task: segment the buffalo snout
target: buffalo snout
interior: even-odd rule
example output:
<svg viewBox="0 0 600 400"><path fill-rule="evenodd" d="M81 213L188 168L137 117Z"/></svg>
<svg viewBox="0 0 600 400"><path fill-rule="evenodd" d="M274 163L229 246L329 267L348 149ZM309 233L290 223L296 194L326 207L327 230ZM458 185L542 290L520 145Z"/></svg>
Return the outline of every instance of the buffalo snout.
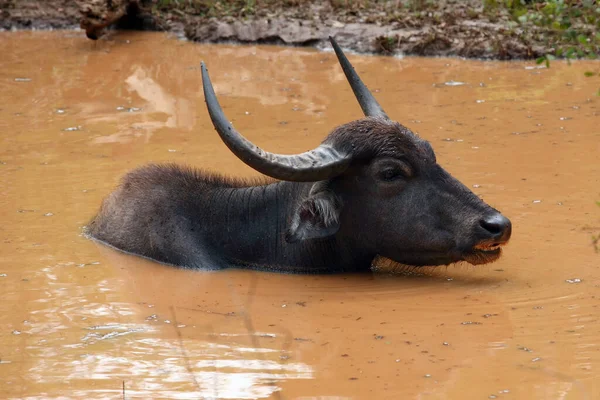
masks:
<svg viewBox="0 0 600 400"><path fill-rule="evenodd" d="M486 217L480 220L480 226L488 237L484 239L486 242L493 241L494 244L504 244L508 242L510 238L512 229L511 221L500 213L497 212Z"/></svg>

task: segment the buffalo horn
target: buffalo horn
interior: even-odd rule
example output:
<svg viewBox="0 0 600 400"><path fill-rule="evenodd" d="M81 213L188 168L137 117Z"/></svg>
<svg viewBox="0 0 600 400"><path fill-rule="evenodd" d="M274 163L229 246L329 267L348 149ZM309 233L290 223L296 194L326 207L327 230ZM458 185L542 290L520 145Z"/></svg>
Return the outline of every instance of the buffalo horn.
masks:
<svg viewBox="0 0 600 400"><path fill-rule="evenodd" d="M264 174L277 179L291 181L318 181L328 179L338 175L346 169L351 160L350 155L341 152L329 145L323 144L312 150L296 155L283 155L266 152L252 143L241 135L226 118L214 92L205 64L201 62L201 67L204 95L210 117L215 128L223 141L238 158L254 169Z"/></svg>
<svg viewBox="0 0 600 400"><path fill-rule="evenodd" d="M331 35L329 39L332 45L347 79L366 117L382 117L386 119L390 119L366 86L362 81L349 61L337 43Z"/></svg>

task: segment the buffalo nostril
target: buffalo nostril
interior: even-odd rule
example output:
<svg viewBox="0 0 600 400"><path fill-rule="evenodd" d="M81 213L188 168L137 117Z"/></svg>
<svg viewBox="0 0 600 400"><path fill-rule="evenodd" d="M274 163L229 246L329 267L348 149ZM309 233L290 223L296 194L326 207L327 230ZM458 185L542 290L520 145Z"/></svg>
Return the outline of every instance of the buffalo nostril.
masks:
<svg viewBox="0 0 600 400"><path fill-rule="evenodd" d="M480 225L491 235L493 239L498 241L499 243L503 243L507 241L510 237L511 233L511 224L510 220L499 213L492 215L485 218L480 221Z"/></svg>

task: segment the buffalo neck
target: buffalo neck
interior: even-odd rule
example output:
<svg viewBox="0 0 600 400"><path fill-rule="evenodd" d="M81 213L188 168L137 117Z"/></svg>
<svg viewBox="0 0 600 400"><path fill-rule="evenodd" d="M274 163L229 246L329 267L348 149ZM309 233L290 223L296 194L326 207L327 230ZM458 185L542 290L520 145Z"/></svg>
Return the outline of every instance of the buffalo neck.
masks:
<svg viewBox="0 0 600 400"><path fill-rule="evenodd" d="M212 250L223 255L223 262L245 268L268 269L285 272L308 273L355 271L368 270L374 256L368 253L346 236L339 234L323 239L306 240L294 243L285 242L285 234L299 201L307 196L313 184L281 181L266 185L234 188L216 188L210 191L211 214L204 217L207 243Z"/></svg>

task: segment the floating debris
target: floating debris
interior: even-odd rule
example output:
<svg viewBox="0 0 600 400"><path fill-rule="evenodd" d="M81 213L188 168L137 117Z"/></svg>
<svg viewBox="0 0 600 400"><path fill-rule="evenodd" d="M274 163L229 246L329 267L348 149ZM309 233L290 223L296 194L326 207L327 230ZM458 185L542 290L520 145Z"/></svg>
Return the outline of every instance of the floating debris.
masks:
<svg viewBox="0 0 600 400"><path fill-rule="evenodd" d="M425 374L424 377L426 378L430 378L431 376L431 374Z"/></svg>
<svg viewBox="0 0 600 400"><path fill-rule="evenodd" d="M529 348L522 346L521 347L517 347L518 350L520 350L531 353L533 352L533 350Z"/></svg>
<svg viewBox="0 0 600 400"><path fill-rule="evenodd" d="M488 318L497 316L499 315L495 313L493 314L488 313L488 314L481 315L485 318Z"/></svg>
<svg viewBox="0 0 600 400"><path fill-rule="evenodd" d="M540 357L536 357L531 360L532 362L536 362L541 361L541 358Z"/></svg>
<svg viewBox="0 0 600 400"><path fill-rule="evenodd" d="M172 322L169 320L165 320L162 322L169 324Z"/></svg>
<svg viewBox="0 0 600 400"><path fill-rule="evenodd" d="M18 77L13 80L16 82L29 82L33 79L30 78Z"/></svg>
<svg viewBox="0 0 600 400"><path fill-rule="evenodd" d="M480 104L485 102L485 100L476 100L476 103Z"/></svg>
<svg viewBox="0 0 600 400"><path fill-rule="evenodd" d="M461 86L467 84L463 82L450 80L450 81L443 83L447 86Z"/></svg>
<svg viewBox="0 0 600 400"><path fill-rule="evenodd" d="M312 339L306 338L297 337L293 339L296 341L304 342L307 341L312 342Z"/></svg>
<svg viewBox="0 0 600 400"><path fill-rule="evenodd" d="M249 111L245 111L245 115L250 115L250 112Z"/></svg>
<svg viewBox="0 0 600 400"><path fill-rule="evenodd" d="M20 335L21 333L21 331L17 330L13 330L12 333L14 335Z"/></svg>
<svg viewBox="0 0 600 400"><path fill-rule="evenodd" d="M570 284L577 284L582 282L582 279L578 278L574 278L570 279L567 279L564 281Z"/></svg>
<svg viewBox="0 0 600 400"><path fill-rule="evenodd" d="M1 275L0 273L0 277L7 277L7 274L6 273L2 273Z"/></svg>
<svg viewBox="0 0 600 400"><path fill-rule="evenodd" d="M48 217L50 216L53 216L54 214L50 212L46 213L43 215Z"/></svg>
<svg viewBox="0 0 600 400"><path fill-rule="evenodd" d="M374 338L377 340L381 340L385 337L382 335L374 335Z"/></svg>
<svg viewBox="0 0 600 400"><path fill-rule="evenodd" d="M497 399L498 397L496 395L492 394L487 397L490 399Z"/></svg>
<svg viewBox="0 0 600 400"><path fill-rule="evenodd" d="M571 117L560 117L559 120L563 121L570 120L573 118Z"/></svg>
<svg viewBox="0 0 600 400"><path fill-rule="evenodd" d="M55 113L59 114L63 114L67 112L66 111L65 109L57 109L56 108Z"/></svg>
<svg viewBox="0 0 600 400"><path fill-rule="evenodd" d="M441 343L445 346L449 346L449 344L450 343L446 342Z"/></svg>
<svg viewBox="0 0 600 400"><path fill-rule="evenodd" d="M95 262L85 263L77 264L77 267L83 267L93 265L98 265L101 263L97 261L93 261Z"/></svg>
<svg viewBox="0 0 600 400"><path fill-rule="evenodd" d="M120 106L116 107L117 112L118 111L133 112L137 112L142 110L142 108L138 107L129 107Z"/></svg>
<svg viewBox="0 0 600 400"><path fill-rule="evenodd" d="M73 127L69 127L62 130L64 131L68 131L66 132L75 131L80 131L82 128L82 126L77 126Z"/></svg>
<svg viewBox="0 0 600 400"><path fill-rule="evenodd" d="M473 188L479 188L482 186L478 184L475 184L474 183Z"/></svg>
<svg viewBox="0 0 600 400"><path fill-rule="evenodd" d="M168 152L173 152L171 153L178 151L174 149L168 149Z"/></svg>
<svg viewBox="0 0 600 400"><path fill-rule="evenodd" d="M541 203L541 200L533 200L532 203L536 204Z"/></svg>
<svg viewBox="0 0 600 400"><path fill-rule="evenodd" d="M460 323L462 324L460 325L482 325L482 323L477 321L465 321Z"/></svg>
<svg viewBox="0 0 600 400"><path fill-rule="evenodd" d="M146 321L153 321L158 319L156 318L158 318L156 314L153 314L145 318Z"/></svg>

